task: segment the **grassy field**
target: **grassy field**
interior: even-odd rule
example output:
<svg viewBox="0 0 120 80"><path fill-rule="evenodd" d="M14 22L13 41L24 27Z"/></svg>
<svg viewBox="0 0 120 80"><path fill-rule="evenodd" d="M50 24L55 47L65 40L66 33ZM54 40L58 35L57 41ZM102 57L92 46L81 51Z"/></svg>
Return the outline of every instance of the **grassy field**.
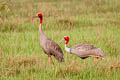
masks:
<svg viewBox="0 0 120 80"><path fill-rule="evenodd" d="M0 80L120 80L120 0L22 0L18 1L16 0L12 0L5 4L9 5L10 11L6 14L2 15L0 18L0 48L2 49L2 53L0 56ZM65 63L59 64L53 57L54 65L48 66L48 57L44 53L41 48L40 43L40 38L38 30L39 20L32 20L32 16L36 15L39 12L43 14L43 29L46 34L50 38L55 41L59 44L59 40L65 36L70 36L70 42L68 46L69 47L78 43L85 43L92 44L100 48L104 51L105 56L105 60L102 61L97 59L90 58L86 59L85 65L80 58L76 56L72 55L68 53L64 50L64 43L60 44L65 56Z"/></svg>

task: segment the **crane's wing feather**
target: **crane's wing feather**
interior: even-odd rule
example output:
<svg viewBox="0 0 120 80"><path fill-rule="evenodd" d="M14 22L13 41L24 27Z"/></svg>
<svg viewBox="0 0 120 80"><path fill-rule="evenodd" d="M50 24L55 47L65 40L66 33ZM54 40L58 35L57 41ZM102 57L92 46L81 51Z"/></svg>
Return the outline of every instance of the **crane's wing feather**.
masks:
<svg viewBox="0 0 120 80"><path fill-rule="evenodd" d="M61 48L60 47L57 43L51 40L48 40L47 45L48 50L49 49L50 54L54 56L58 61L62 62L64 59L64 55Z"/></svg>
<svg viewBox="0 0 120 80"><path fill-rule="evenodd" d="M78 44L73 46L70 48L75 49L81 51L86 51L94 49L96 49L96 47L90 44Z"/></svg>
<svg viewBox="0 0 120 80"><path fill-rule="evenodd" d="M71 46L72 52L73 53L74 53L78 56L82 58L92 56L92 55L99 56L104 56L104 55L103 51L99 48L97 48L94 46L90 44L79 44L77 45L76 45L72 47Z"/></svg>

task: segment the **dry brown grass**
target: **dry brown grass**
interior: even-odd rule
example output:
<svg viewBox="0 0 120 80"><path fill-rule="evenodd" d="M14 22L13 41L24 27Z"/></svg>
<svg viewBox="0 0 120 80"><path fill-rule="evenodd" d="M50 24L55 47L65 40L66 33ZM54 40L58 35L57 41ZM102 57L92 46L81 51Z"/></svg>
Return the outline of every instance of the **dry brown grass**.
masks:
<svg viewBox="0 0 120 80"><path fill-rule="evenodd" d="M64 25L70 27L70 26L74 27L75 26L75 22L69 19L65 19L63 20L59 20L58 23L59 26L63 26Z"/></svg>
<svg viewBox="0 0 120 80"><path fill-rule="evenodd" d="M0 47L0 60L1 62L2 54L2 49Z"/></svg>
<svg viewBox="0 0 120 80"><path fill-rule="evenodd" d="M42 59L41 58L36 56L30 56L32 57L29 56L21 55L18 55L14 56L9 56L4 59L3 57L2 60L0 63L0 64L2 68L0 70L0 74L6 76L15 76L21 74L26 71L27 72L33 72L33 73L37 71L38 70L33 67L45 68L43 64L42 61ZM43 66L41 66L42 64Z"/></svg>
<svg viewBox="0 0 120 80"><path fill-rule="evenodd" d="M80 64L78 62L74 61L72 61L72 62L65 65L62 65L55 68L55 74L54 72L55 76L60 76L58 77L62 76L66 76L68 74L72 74L73 75L77 74L80 70Z"/></svg>

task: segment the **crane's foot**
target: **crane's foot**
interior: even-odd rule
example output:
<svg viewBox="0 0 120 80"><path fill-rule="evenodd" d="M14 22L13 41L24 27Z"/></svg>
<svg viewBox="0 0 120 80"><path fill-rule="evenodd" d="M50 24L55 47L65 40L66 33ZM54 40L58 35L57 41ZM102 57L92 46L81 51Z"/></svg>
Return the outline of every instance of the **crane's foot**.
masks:
<svg viewBox="0 0 120 80"><path fill-rule="evenodd" d="M49 57L49 65L53 64L53 62L52 57Z"/></svg>

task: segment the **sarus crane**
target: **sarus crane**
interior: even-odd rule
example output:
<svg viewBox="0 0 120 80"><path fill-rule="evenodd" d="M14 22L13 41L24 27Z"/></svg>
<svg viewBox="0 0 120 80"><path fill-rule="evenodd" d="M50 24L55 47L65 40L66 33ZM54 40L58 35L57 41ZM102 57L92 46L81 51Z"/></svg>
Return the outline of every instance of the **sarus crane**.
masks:
<svg viewBox="0 0 120 80"><path fill-rule="evenodd" d="M67 45L69 41L69 37L67 36L66 36L63 38L62 39L60 42L65 41L65 43L64 47L67 52L71 54L73 54L81 58L81 59L85 59L89 57L99 58L99 59L103 60L104 59L104 55L103 51L99 48L97 48L94 46L90 44L78 44L73 46L69 48L68 49Z"/></svg>
<svg viewBox="0 0 120 80"><path fill-rule="evenodd" d="M39 28L40 38L40 44L45 54L47 54L49 58L49 64L52 64L53 63L51 55L52 56L54 56L57 61L60 62L64 62L64 55L61 48L60 47L57 43L47 37L44 33L42 29L42 25L43 17L41 13L40 12L37 16L33 16L33 18L39 18L40 20Z"/></svg>

